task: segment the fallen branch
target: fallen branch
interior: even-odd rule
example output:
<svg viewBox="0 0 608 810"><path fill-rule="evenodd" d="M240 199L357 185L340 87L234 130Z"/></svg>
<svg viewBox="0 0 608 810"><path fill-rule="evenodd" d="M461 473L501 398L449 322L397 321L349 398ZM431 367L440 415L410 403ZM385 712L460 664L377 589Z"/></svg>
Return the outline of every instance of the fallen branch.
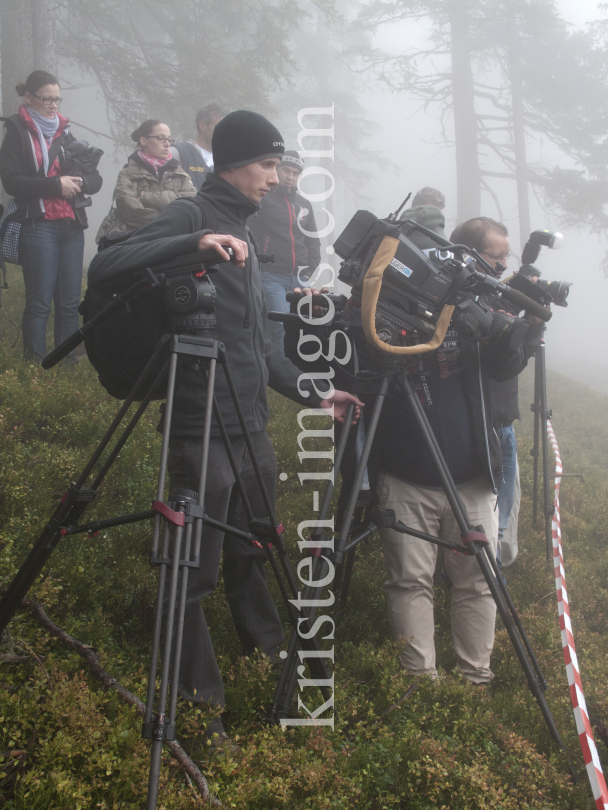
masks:
<svg viewBox="0 0 608 810"><path fill-rule="evenodd" d="M376 723L380 722L383 718L391 712L396 709L412 695L417 689L419 684L420 678L418 675L413 682L408 688L404 694L399 699L380 715L376 721Z"/></svg>
<svg viewBox="0 0 608 810"><path fill-rule="evenodd" d="M145 713L145 706L143 702L129 691L102 667L97 656L90 647L72 637L55 624L47 615L41 603L31 599L22 600L22 605L28 607L43 626L65 646L77 652L87 663L92 673L104 686L117 692L123 701L135 707L142 717ZM207 781L202 773L178 743L174 741L165 741L172 754L187 775L197 787L204 802L213 807L222 807L221 803L210 792Z"/></svg>

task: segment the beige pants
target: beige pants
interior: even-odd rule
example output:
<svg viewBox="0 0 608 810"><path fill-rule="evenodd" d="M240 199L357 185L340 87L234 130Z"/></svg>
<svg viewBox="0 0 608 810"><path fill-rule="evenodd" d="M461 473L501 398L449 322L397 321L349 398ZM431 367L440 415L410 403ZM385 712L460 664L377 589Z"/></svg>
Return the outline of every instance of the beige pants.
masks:
<svg viewBox="0 0 608 810"><path fill-rule="evenodd" d="M381 531L388 580L385 584L393 637L407 642L400 656L402 665L413 673L436 674L433 607L433 575L436 563L438 546L389 529ZM451 622L455 652L463 676L475 684L491 681L490 657L493 646L496 606L475 556L465 556L446 550L444 554L445 568L453 584L451 591ZM408 526L452 542L461 543L460 532L444 492L413 486L385 474L380 479L380 507L394 509L397 519ZM495 496L487 479L479 478L458 490L473 526L483 525L492 553L496 554L498 519Z"/></svg>

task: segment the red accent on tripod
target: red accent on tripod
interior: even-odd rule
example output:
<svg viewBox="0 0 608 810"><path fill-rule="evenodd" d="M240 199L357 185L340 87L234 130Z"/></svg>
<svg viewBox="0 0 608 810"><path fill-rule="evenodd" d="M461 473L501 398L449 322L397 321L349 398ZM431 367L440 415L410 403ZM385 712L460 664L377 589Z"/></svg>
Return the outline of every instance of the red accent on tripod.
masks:
<svg viewBox="0 0 608 810"><path fill-rule="evenodd" d="M158 501L153 501L152 506L152 511L158 512L160 514L176 526L185 526L185 514L182 512L177 512L171 509L166 503Z"/></svg>

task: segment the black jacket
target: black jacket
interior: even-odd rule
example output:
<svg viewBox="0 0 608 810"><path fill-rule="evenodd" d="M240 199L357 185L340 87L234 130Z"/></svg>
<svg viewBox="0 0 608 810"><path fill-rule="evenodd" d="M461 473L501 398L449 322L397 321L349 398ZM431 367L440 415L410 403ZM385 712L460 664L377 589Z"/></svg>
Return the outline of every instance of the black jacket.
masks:
<svg viewBox="0 0 608 810"><path fill-rule="evenodd" d="M521 347L521 353L520 370L518 374L506 380L490 380L490 395L492 400L494 421L497 426L507 426L520 417L518 397L518 375L526 367L529 360L536 352L539 347L543 332L544 324L531 323L526 332ZM499 307L515 315L521 314L506 302L490 299L490 305L495 309Z"/></svg>
<svg viewBox="0 0 608 810"><path fill-rule="evenodd" d="M229 262L219 264L219 272L211 276L217 291L216 313L217 319L216 339L224 343L248 429L252 432L264 429L269 416L266 392L267 385L307 407L317 407L320 401L309 383L303 383L300 389L312 393L307 397L299 394L297 384L300 371L268 339L266 310L258 262L246 226L247 220L259 207L218 175L210 174L198 193L213 206L217 215L219 231L249 242L249 256L245 268L237 268ZM200 207L186 201L176 200L163 209L155 219L121 244L110 247L95 256L89 268L89 284L96 289L111 290L115 286L117 277L197 251L203 223ZM176 395L172 436L202 436L205 390L201 372L183 371ZM216 393L228 432L237 436L241 431L221 368L217 375ZM219 431L214 423L212 430L213 436L219 436Z"/></svg>
<svg viewBox="0 0 608 810"><path fill-rule="evenodd" d="M0 148L0 177L6 193L14 198L18 205L18 210L12 218L21 221L45 217L38 200L62 197L61 178L41 175L35 161L27 128L19 115L14 115L5 120L6 134ZM97 193L102 188L102 179L97 170L93 169L90 173L82 173L83 182L81 193L70 201L75 215L75 221L85 229L88 225L85 208L77 204L83 200L84 196ZM59 137L64 148L77 139L67 130ZM61 166L63 156L60 151L59 158Z"/></svg>
<svg viewBox="0 0 608 810"><path fill-rule="evenodd" d="M301 271L302 276L310 277L320 262L320 239L305 235L301 228L310 233L316 233L315 218L310 204L295 190L277 186L271 190L261 202L257 216L251 220L250 226L256 240L259 251L262 255L274 255L274 262L264 264L264 271L284 275L297 275L300 267L308 268Z"/></svg>
<svg viewBox="0 0 608 810"><path fill-rule="evenodd" d="M495 428L495 420L490 392L490 379L504 380L517 371L522 360L520 353L508 354L488 344L483 345L460 339L464 401L434 403L440 410L432 420L432 427L454 478L461 477L456 483L462 484L481 474L485 475L496 491L501 478L502 462L501 446ZM440 486L440 480L416 423L402 394L395 390L387 403L381 418L379 433L372 460L374 468L415 484L433 487ZM465 443L466 466L462 468L462 459L448 453L458 448L458 441ZM469 441L473 441L474 453L470 453ZM462 410L456 410L459 403ZM433 395L432 387L428 395Z"/></svg>

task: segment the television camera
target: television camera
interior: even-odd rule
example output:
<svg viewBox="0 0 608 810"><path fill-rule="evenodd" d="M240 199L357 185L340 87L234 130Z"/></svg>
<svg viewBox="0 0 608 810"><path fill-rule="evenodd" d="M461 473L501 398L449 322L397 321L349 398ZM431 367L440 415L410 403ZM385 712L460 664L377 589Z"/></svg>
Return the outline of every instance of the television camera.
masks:
<svg viewBox="0 0 608 810"><path fill-rule="evenodd" d="M360 210L353 217L334 244L335 251L343 259L338 278L352 288L351 302L355 308L360 307L363 330L368 341L379 350L395 354L412 354L437 348L443 340L451 320L463 338L476 342L500 334L502 339L517 340L527 327L526 321L497 313L484 298L499 297L547 322L551 317L550 309L535 297L500 282L491 275L494 269L475 251L464 245L455 245L416 222L407 219L397 222L395 213L384 219L379 219L369 211ZM437 248L421 250L407 237L413 229L421 231L437 243ZM412 346L412 338L427 340L426 344Z"/></svg>

